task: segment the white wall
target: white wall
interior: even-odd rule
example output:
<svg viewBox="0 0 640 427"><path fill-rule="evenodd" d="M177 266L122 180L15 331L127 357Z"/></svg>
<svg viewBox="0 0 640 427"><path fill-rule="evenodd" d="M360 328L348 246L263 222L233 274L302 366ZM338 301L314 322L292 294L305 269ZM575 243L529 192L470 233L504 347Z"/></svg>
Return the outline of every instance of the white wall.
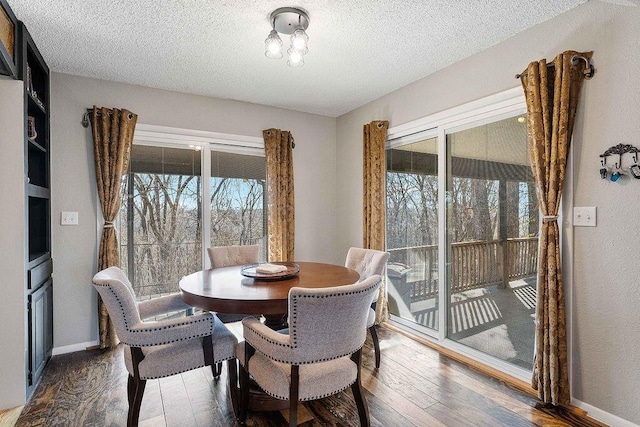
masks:
<svg viewBox="0 0 640 427"><path fill-rule="evenodd" d="M568 266L573 272L571 317L572 331L572 393L575 403L589 409L593 415L619 426L626 420L640 424L640 406L637 401L640 382L640 267L635 247L640 237L640 181L630 179L617 183L600 180L598 155L611 146L620 143L640 145L640 7L625 7L597 1L589 2L508 40L342 116L337 119L338 222L338 253L361 243L362 167L362 125L373 120L386 119L393 126L520 85L513 75L524 70L529 62L543 58L551 59L563 50L594 51L595 77L584 84L574 135L573 152L573 187L566 190L573 200L565 200L565 206L596 206L598 210L598 226L594 228L577 228L566 235L573 235L573 265Z"/></svg>
<svg viewBox="0 0 640 427"><path fill-rule="evenodd" d="M52 231L54 270L54 353L80 349L97 341L96 296L90 282L97 269L97 219L99 215L95 183L93 152L90 129L83 128L80 122L85 109L94 105L129 109L137 114L139 123L251 136L262 138L262 130L273 127L291 131L295 139L294 168L296 207L296 230L295 259L328 262L336 261L334 248L336 203L334 190L336 186L335 161L335 119L252 104L184 94L67 75L53 73L51 84ZM62 227L59 223L61 211L79 211L79 225Z"/></svg>
<svg viewBox="0 0 640 427"><path fill-rule="evenodd" d="M25 356L26 352L25 335L26 310L25 299L26 280L25 269L25 183L24 154L24 91L22 82L0 77L0 165L0 231L0 270L2 274L0 308L0 410L25 404L26 395L26 383Z"/></svg>

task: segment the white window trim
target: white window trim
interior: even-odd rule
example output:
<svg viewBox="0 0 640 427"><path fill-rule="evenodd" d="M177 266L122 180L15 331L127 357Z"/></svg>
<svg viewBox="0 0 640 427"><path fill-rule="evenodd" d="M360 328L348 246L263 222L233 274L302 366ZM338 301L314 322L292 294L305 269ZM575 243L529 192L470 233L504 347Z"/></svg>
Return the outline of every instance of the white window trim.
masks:
<svg viewBox="0 0 640 427"><path fill-rule="evenodd" d="M526 102L524 92L520 86L399 125L388 128L386 150L408 143L417 133L438 135L438 183L443 189L446 182L446 158L440 154L446 152L446 135L466 128L480 125L484 122L491 122L504 117L515 115L519 112L526 112ZM500 370L507 374L524 381L530 381L531 372L492 356L445 338L446 327L445 310L439 309L439 329L435 331L391 314L390 322L404 329L411 329L417 334L446 348ZM446 220L446 192L439 192L439 229L438 234L440 242L445 242ZM445 283L446 272L445 245L440 244L439 249L439 283ZM439 307L448 307L446 292L439 292ZM570 287L567 293L571 294ZM571 330L569 325L568 335Z"/></svg>
<svg viewBox="0 0 640 427"><path fill-rule="evenodd" d="M133 141L134 144L157 144L166 143L190 146L195 145L213 145L222 150L226 148L230 150L236 149L241 151L234 150L234 152L248 151L253 148L258 156L260 151L264 154L264 138L242 135L228 134L213 132L145 124L137 124L135 129Z"/></svg>
<svg viewBox="0 0 640 427"><path fill-rule="evenodd" d="M388 128L387 141L418 132L439 127L444 127L448 129L459 125L465 122L471 122L484 119L492 116L500 111L504 112L508 112L513 109L521 108L525 103L525 97L521 87L516 87L511 89L430 115L399 125Z"/></svg>

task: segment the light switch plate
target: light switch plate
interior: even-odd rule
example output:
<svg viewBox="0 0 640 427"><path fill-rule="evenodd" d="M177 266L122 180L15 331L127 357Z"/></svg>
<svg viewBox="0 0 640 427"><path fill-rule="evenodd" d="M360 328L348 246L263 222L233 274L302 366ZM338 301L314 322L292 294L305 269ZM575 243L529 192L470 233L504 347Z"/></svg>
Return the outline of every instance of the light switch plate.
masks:
<svg viewBox="0 0 640 427"><path fill-rule="evenodd" d="M61 212L61 225L78 225L78 212Z"/></svg>
<svg viewBox="0 0 640 427"><path fill-rule="evenodd" d="M574 207L573 216L573 226L587 226L596 227L596 207Z"/></svg>

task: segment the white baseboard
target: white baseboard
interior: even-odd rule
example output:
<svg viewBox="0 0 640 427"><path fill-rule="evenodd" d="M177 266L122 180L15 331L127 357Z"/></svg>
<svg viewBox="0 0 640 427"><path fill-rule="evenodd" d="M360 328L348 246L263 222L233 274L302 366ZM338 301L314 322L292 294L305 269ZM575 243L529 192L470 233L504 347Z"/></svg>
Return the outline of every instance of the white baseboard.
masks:
<svg viewBox="0 0 640 427"><path fill-rule="evenodd" d="M576 407L582 409L586 411L588 416L594 419L604 423L612 427L640 427L639 425L616 416L591 405L585 403L572 397L571 404Z"/></svg>
<svg viewBox="0 0 640 427"><path fill-rule="evenodd" d="M98 340L89 342L75 344L59 347L54 347L52 351L52 356L69 353L79 351L84 351L86 348L95 346L99 344Z"/></svg>

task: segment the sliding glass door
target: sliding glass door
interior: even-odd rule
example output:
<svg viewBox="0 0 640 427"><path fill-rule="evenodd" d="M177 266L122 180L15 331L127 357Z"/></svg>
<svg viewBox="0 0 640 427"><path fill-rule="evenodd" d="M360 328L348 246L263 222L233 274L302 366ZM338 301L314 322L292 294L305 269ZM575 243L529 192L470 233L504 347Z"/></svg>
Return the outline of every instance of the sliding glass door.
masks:
<svg viewBox="0 0 640 427"><path fill-rule="evenodd" d="M127 273L139 298L177 291L178 280L183 276L202 269L202 243L201 152L194 149L133 145L128 171L124 181L124 197L121 205L119 226L121 251L121 266Z"/></svg>
<svg viewBox="0 0 640 427"><path fill-rule="evenodd" d="M471 112L444 123L428 122L436 127L387 140L386 202L387 214L386 235L387 249L391 254L387 270L389 309L393 321L430 336L453 349L492 364L515 367L518 372L531 371L533 362L539 215L534 183L529 162L526 122L523 106L514 102L510 106Z"/></svg>
<svg viewBox="0 0 640 427"><path fill-rule="evenodd" d="M446 224L448 277L447 284L448 306L447 338L499 359L530 370L533 359L535 294L537 264L538 208L527 148L526 124L522 115L483 124L471 123L462 129L446 132L446 142L448 163Z"/></svg>
<svg viewBox="0 0 640 427"><path fill-rule="evenodd" d="M438 161L437 138L427 131L394 141L393 148L387 150L386 198L387 214L386 236L387 248L391 255L387 267L389 302L390 313L429 330L437 330L439 325L438 306L439 289L438 282Z"/></svg>

